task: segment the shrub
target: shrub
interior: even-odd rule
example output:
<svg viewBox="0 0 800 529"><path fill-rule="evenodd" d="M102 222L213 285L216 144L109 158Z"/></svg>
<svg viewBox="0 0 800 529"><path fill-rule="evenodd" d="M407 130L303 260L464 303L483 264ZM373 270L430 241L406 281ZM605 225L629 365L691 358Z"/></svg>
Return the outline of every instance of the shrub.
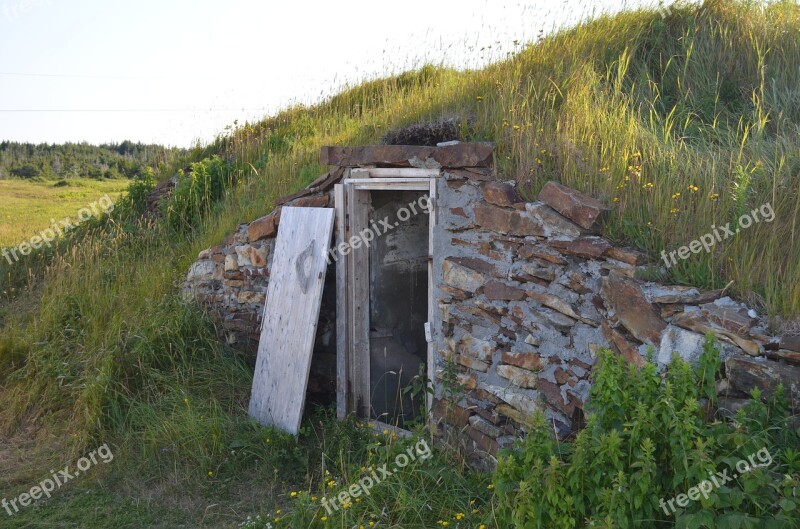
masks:
<svg viewBox="0 0 800 529"><path fill-rule="evenodd" d="M638 370L607 349L601 351L594 375L587 425L573 444L559 444L554 440L543 416L539 414L528 437L512 450L501 455L495 479L498 501L499 526L530 529L591 527L620 528L649 527L729 528L748 527L791 528L800 526L796 511L800 469L796 455L800 442L799 434L787 427L787 405L781 391L766 405L756 395L732 420L707 422L704 417L716 400L713 381L720 364L714 340L709 336L698 368L694 369L676 356L670 364L663 379L652 362ZM737 477L686 504L673 512L668 502L729 468L728 476L736 476L737 464L756 454L768 456L772 465L739 472Z"/></svg>

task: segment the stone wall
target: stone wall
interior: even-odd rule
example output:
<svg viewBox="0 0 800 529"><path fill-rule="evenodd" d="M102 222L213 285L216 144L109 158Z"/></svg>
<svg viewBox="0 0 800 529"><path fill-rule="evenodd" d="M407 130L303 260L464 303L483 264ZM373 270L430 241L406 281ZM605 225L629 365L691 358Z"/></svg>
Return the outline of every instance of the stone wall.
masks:
<svg viewBox="0 0 800 529"><path fill-rule="evenodd" d="M322 176L299 193L279 199L273 212L248 224L243 224L220 245L201 251L196 262L189 269L183 289L184 300L202 305L217 323L221 337L231 346L244 353L253 362L257 351L273 253L282 206L307 207L333 207L332 187L341 179L343 171L335 170ZM331 266L326 278L309 382L309 393L325 401L335 393L336 367L336 339L335 266Z"/></svg>
<svg viewBox="0 0 800 529"><path fill-rule="evenodd" d="M438 306L435 337L438 379L434 414L445 437L465 444L477 462L492 466L497 451L525 433L532 411L541 409L562 439L573 435L583 424L583 410L589 394L591 373L599 347L608 347L636 366L642 366L650 348L658 365L665 366L675 352L690 362L699 358L706 331L720 339L728 377L719 384L724 408L735 410L754 386L772 392L777 380L782 380L796 403L800 403L800 368L788 364L800 361L800 338L769 336L765 319L718 291L703 292L691 287L665 286L635 279L646 265L646 256L634 250L618 247L598 235L609 209L602 203L551 181L542 189L537 202L524 202L510 183L473 181L446 172L438 187L438 222L434 236L434 297ZM454 374L457 383L455 391L441 382Z"/></svg>
<svg viewBox="0 0 800 529"><path fill-rule="evenodd" d="M639 367L652 347L654 359L663 367L675 352L690 362L698 358L706 331L719 337L725 362L724 378L719 384L722 412L736 410L755 386L769 395L781 381L787 388L796 410L800 409L800 336L771 336L766 319L720 292L656 284L636 279L648 264L643 253L616 246L599 235L609 210L603 203L553 182L546 184L536 202L523 202L512 184L496 181L491 166L491 150L480 144L471 150L457 146L416 148L387 146L323 149L323 162L341 165L297 194L281 199L273 213L240 227L220 245L201 252L188 274L184 289L185 298L203 304L218 322L222 336L234 347L251 354L256 350L269 276L270 262L282 206L333 207L331 189L349 167L365 166L442 168L442 177L438 179L433 269L435 372L434 427L449 441L462 444L480 465L492 466L497 451L525 433L532 411L542 409L560 437L567 438L580 429L598 348L608 347ZM329 269L312 363L309 391L332 395L335 390L335 272Z"/></svg>

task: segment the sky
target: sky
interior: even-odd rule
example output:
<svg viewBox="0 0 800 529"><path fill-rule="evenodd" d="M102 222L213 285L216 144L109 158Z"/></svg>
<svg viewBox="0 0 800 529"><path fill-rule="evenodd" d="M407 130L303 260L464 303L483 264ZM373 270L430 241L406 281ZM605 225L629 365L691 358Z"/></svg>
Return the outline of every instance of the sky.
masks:
<svg viewBox="0 0 800 529"><path fill-rule="evenodd" d="M501 59L535 37L600 13L655 3L647 0L551 0L505 2L500 0L406 0L396 3L341 0L337 2L229 0L140 0L133 2L82 0L0 0L0 140L40 143L85 142L98 144L128 140L182 147L208 143L234 122L256 121L294 104L311 104L363 80L415 68L427 63L473 69Z"/></svg>

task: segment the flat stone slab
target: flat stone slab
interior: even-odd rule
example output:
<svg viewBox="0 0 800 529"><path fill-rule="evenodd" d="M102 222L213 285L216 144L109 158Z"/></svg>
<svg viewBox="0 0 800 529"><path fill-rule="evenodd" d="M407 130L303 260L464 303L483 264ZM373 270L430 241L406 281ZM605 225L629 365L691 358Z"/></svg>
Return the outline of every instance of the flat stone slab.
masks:
<svg viewBox="0 0 800 529"><path fill-rule="evenodd" d="M350 147L340 146L322 146L321 151L321 164L344 167L356 167L366 165L380 165L400 167L416 167L424 164L426 160L432 160L441 168L487 167L493 166L495 146L490 143L462 143L438 147L421 146L387 145L359 146Z"/></svg>

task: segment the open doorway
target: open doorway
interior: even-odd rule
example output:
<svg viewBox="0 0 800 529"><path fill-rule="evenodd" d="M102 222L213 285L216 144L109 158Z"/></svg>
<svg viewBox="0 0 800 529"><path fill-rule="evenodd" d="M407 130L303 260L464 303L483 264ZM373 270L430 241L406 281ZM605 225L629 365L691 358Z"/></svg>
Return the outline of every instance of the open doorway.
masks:
<svg viewBox="0 0 800 529"><path fill-rule="evenodd" d="M429 225L428 216L419 204L426 204L427 194L419 191L370 191L369 224L388 230L373 241L369 248L369 297L371 418L401 428L424 414L424 381L427 370L427 342L425 336L425 324L428 320L428 281Z"/></svg>
<svg viewBox="0 0 800 529"><path fill-rule="evenodd" d="M435 178L439 171L414 169L353 169L336 190L337 230L337 247L341 256L337 263L337 413L342 418L351 413L396 427L407 428L412 421L427 419L426 392L431 375L432 355L429 323L432 315L430 282L431 270L431 228L434 223Z"/></svg>

